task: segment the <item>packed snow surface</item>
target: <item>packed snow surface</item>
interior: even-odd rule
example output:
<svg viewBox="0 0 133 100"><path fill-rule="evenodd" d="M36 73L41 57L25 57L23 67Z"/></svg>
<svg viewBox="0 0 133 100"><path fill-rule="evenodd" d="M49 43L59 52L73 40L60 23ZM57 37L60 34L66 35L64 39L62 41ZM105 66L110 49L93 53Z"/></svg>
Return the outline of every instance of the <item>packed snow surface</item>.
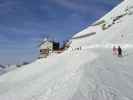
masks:
<svg viewBox="0 0 133 100"><path fill-rule="evenodd" d="M78 33L71 39L72 43L70 48L63 53L58 55L52 55L45 59L36 60L36 61L30 64L9 72L1 76L0 77L0 100L133 100L133 61L132 63L133 55L133 27L132 29L133 23L133 0L124 0L123 2L106 15L91 26L84 30ZM119 57L112 55L112 45L120 45L123 50L123 57ZM96 34L88 35L90 33L94 33ZM100 22L104 22L105 26Z"/></svg>

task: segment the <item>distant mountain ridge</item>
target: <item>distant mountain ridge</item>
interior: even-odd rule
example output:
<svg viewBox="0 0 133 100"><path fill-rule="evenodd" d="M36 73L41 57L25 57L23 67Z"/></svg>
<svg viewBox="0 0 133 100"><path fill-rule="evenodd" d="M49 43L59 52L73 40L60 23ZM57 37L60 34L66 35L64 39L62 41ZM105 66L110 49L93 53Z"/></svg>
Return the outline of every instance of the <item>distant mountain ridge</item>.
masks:
<svg viewBox="0 0 133 100"><path fill-rule="evenodd" d="M0 64L0 68L6 68L6 66Z"/></svg>

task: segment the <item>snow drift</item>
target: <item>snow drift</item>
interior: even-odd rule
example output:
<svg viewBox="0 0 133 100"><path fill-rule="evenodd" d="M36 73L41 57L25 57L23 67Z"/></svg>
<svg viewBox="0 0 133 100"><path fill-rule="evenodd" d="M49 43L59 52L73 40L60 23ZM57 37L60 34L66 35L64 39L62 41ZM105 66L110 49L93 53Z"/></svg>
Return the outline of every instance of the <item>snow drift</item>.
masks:
<svg viewBox="0 0 133 100"><path fill-rule="evenodd" d="M50 56L46 59L41 59L36 61L31 64L22 67L1 76L0 79L0 100L133 100L133 66L132 62L133 56L133 38L132 40L133 34L133 27L132 29L133 23L133 0L124 0L123 2L102 18L97 21L90 26L86 29L76 34L71 40L71 47L66 51L60 55L56 55ZM112 55L112 45L120 45L123 50L123 57L120 58Z"/></svg>

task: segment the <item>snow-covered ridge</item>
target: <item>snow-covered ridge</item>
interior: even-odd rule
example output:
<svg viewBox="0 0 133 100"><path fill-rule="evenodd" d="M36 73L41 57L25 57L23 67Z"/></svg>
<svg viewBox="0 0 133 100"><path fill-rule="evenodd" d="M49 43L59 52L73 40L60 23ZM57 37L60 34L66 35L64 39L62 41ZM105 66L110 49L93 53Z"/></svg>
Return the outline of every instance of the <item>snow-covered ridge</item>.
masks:
<svg viewBox="0 0 133 100"><path fill-rule="evenodd" d="M125 0L110 12L99 20L94 24L86 29L78 33L72 38L72 42L70 48L62 54L50 56L48 58L39 60L3 75L0 78L0 100L133 100L133 65L132 61L133 57L133 47L132 49L133 41L133 16L132 12L133 0ZM123 50L123 57L121 58L112 55L112 45L121 46ZM127 10L128 7L131 10ZM95 33L90 36L91 33ZM109 25L111 27L106 27Z"/></svg>
<svg viewBox="0 0 133 100"><path fill-rule="evenodd" d="M87 41L91 42L93 42L91 41L96 42L100 36L101 37L103 38L109 29L110 30L114 29L116 30L110 31L112 32L106 36L110 36L111 39L111 35L114 35L112 34L111 33L117 31L116 33L118 34L116 35L121 35L125 34L123 33L124 31L121 30L125 30L119 27L126 27L128 26L124 26L126 25L126 21L127 19L128 22L127 23L130 23L132 25L131 21L128 21L129 19L130 18L132 17L133 13L133 0L124 0L123 2L116 7L111 11L97 21L90 26L84 30L80 32L73 36L73 38L85 36L86 34L97 33L95 34L97 38L89 37L89 39L88 41L88 37L84 37L83 39L85 40L83 42L82 39L78 40L73 40L73 44L75 41L79 41L81 45L86 44L84 45L88 44ZM79 46L79 43L77 43L72 46L76 46L75 47ZM94 39L95 40L90 40L90 39ZM117 32L119 31L121 31L123 32ZM133 31L131 29L129 30ZM75 45L78 44L77 46ZM124 23L123 21L124 19ZM118 36L120 37L122 36ZM129 27L130 28L132 27ZM84 43L85 42L87 43Z"/></svg>
<svg viewBox="0 0 133 100"><path fill-rule="evenodd" d="M99 19L99 20L92 24L92 26L90 26L86 29L80 32L74 36L74 38L77 37L81 36L85 34L89 34L89 32L92 33L92 32L96 32L100 28L98 26L105 24L106 24L105 27L106 28L112 26L112 24L119 23L120 19L125 16L128 15L132 15L133 13L133 3L132 5L133 0L124 0L122 3L117 6L111 11L108 13L103 17Z"/></svg>

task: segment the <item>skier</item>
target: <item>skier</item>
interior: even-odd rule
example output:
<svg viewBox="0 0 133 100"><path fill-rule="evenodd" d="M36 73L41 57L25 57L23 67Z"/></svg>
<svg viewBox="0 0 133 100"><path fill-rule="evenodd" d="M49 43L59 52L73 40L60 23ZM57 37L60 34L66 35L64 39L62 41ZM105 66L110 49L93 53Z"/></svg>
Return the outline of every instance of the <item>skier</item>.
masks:
<svg viewBox="0 0 133 100"><path fill-rule="evenodd" d="M118 50L118 57L122 57L122 50L120 46L119 45L117 52Z"/></svg>
<svg viewBox="0 0 133 100"><path fill-rule="evenodd" d="M79 49L82 50L82 47L80 45Z"/></svg>
<svg viewBox="0 0 133 100"><path fill-rule="evenodd" d="M113 55L117 55L117 49L114 45L113 47L113 51L112 49L113 53Z"/></svg>

